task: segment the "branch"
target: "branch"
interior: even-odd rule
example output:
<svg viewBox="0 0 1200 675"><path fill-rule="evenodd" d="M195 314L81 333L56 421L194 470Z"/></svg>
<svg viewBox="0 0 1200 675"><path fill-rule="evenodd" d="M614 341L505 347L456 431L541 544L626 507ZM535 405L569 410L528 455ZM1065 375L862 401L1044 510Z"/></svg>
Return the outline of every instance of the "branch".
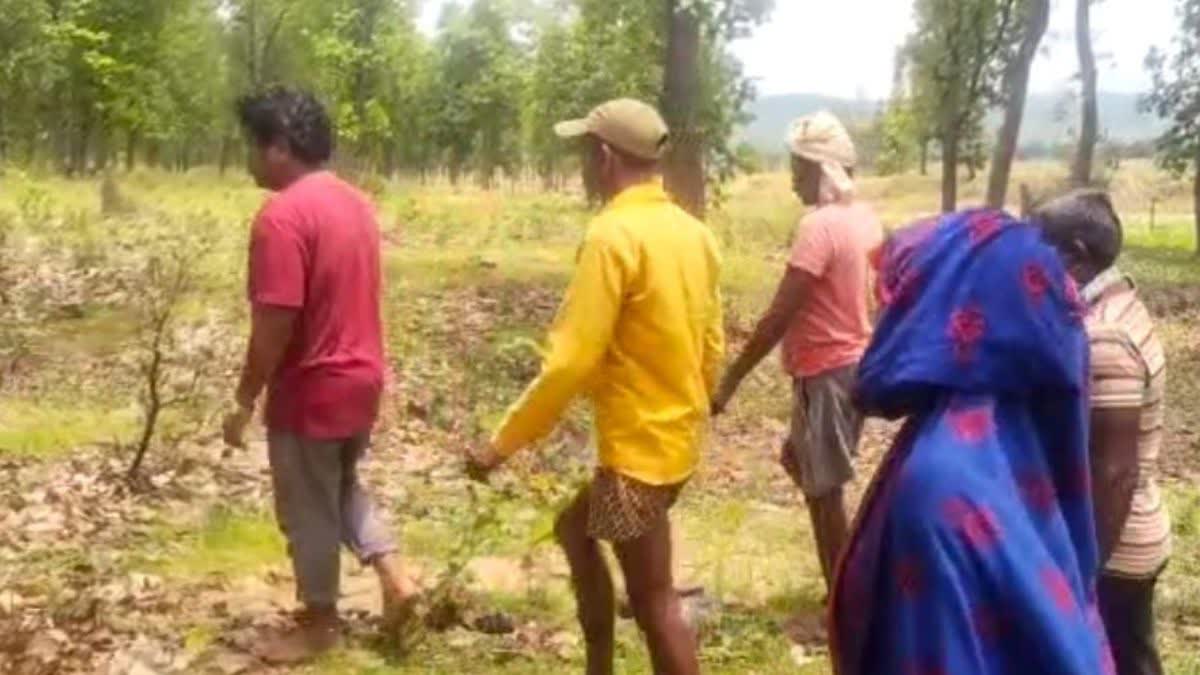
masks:
<svg viewBox="0 0 1200 675"><path fill-rule="evenodd" d="M995 34L995 40L991 43L990 48L986 48L987 43L981 40L979 44L985 48L977 52L978 61L974 65L974 70L966 93L971 105L964 106L959 112L959 116L955 123L959 126L965 124L973 111L974 105L982 95L983 77L989 67L994 61L1002 46L1006 43L1008 30L1016 0L1004 0L1000 10L1000 24Z"/></svg>

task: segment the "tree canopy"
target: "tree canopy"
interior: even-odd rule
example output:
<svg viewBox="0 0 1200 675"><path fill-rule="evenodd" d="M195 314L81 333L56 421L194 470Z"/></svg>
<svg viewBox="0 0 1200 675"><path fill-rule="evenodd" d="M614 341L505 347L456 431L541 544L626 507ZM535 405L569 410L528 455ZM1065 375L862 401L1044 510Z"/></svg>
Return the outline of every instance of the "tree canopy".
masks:
<svg viewBox="0 0 1200 675"><path fill-rule="evenodd" d="M534 172L550 182L562 179L573 160L549 130L554 121L579 116L605 99L628 95L661 104L669 27L667 0L460 0L445 7L435 35L426 35L416 27L417 0L0 0L0 162L40 165L70 173L101 171L118 162L184 168L203 163L229 164L238 155L241 139L230 111L236 96L277 82L312 89L326 102L338 126L338 161L364 171L425 173L443 170L456 179L469 175L488 185L498 176ZM711 178L727 177L735 164L731 138L753 91L728 46L768 13L771 0L687 0L681 3L699 19L702 33L697 119Z"/></svg>
<svg viewBox="0 0 1200 675"><path fill-rule="evenodd" d="M1147 58L1147 66L1153 74L1153 91L1145 100L1146 107L1168 121L1170 126L1157 143L1160 159L1164 166L1178 174L1186 172L1189 166L1195 171L1194 186L1196 229L1198 237L1197 251L1200 255L1200 0L1178 0L1178 12L1181 28L1169 50L1152 49Z"/></svg>

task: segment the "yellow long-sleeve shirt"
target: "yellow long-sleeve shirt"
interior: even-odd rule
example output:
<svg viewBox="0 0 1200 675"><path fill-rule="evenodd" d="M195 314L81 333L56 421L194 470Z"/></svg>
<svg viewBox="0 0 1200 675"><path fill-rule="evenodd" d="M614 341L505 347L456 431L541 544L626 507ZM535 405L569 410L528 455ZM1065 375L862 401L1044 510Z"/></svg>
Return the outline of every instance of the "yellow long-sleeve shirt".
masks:
<svg viewBox="0 0 1200 675"><path fill-rule="evenodd" d="M720 257L711 230L670 202L659 180L625 189L591 223L579 253L576 269L550 333L542 371L511 410L491 441L495 450L506 457L547 434L575 395L589 392L594 408L600 464L622 474L651 485L677 484L689 478L697 466L712 393L723 357L724 343L719 285Z"/></svg>

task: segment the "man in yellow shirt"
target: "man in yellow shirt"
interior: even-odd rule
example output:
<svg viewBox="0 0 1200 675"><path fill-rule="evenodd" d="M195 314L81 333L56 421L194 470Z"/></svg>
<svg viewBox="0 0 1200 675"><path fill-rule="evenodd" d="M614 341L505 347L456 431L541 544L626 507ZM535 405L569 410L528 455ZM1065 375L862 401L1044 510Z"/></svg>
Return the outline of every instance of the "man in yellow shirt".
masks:
<svg viewBox="0 0 1200 675"><path fill-rule="evenodd" d="M546 435L574 396L587 392L593 402L600 464L593 480L558 518L555 532L568 560L587 648L587 674L612 674L615 612L612 580L598 543L610 541L622 568L634 616L647 641L656 674L691 675L699 672L695 639L683 619L673 580L669 510L698 464L713 389L724 350L719 283L720 258L711 230L672 203L663 188L659 163L669 132L659 113L644 103L626 99L604 103L583 119L560 123L555 130L563 138L583 137L586 148L584 174L590 192L603 196L605 208L589 225L573 277L551 332L542 372L510 411L488 446L471 454L468 470L480 479L517 451Z"/></svg>

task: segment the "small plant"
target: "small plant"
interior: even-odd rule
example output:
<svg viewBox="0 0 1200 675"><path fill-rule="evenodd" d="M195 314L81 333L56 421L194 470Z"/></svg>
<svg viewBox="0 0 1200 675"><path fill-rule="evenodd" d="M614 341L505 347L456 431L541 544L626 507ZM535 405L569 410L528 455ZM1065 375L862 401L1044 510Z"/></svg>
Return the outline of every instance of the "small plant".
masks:
<svg viewBox="0 0 1200 675"><path fill-rule="evenodd" d="M196 237L151 238L145 257L130 269L131 298L137 331L137 344L127 362L139 380L138 402L141 412L141 430L126 477L134 485L140 484L142 466L166 412L175 409L194 411L209 395L214 376L222 374L223 349L234 341L222 337L223 323L211 316L198 320L188 320L183 313L187 304L200 286L204 258L212 252L213 242L202 234Z"/></svg>

